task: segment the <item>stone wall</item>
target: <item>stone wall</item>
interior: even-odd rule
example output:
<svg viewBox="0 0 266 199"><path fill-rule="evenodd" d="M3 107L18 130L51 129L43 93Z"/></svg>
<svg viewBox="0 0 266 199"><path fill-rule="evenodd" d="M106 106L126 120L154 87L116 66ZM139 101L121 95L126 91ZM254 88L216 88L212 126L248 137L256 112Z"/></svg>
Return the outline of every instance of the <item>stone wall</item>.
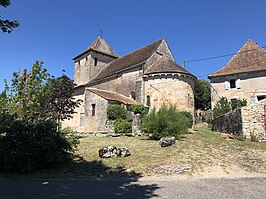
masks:
<svg viewBox="0 0 266 199"><path fill-rule="evenodd" d="M114 60L115 58L105 55L101 53L93 52L95 51L91 51L89 52L88 52L83 55L75 60L74 69L74 82L78 85L86 84L87 83L99 73L103 68L107 66L107 64ZM97 65L94 64L95 58L97 58Z"/></svg>
<svg viewBox="0 0 266 199"><path fill-rule="evenodd" d="M181 75L175 74L163 74L161 75L157 75L148 77L145 81L145 105L147 105L147 96L150 96L150 109L156 108L157 110L163 105L167 106L172 105L176 106L179 111L189 111L194 117L194 91L193 93L194 85L194 80L188 76Z"/></svg>
<svg viewBox="0 0 266 199"><path fill-rule="evenodd" d="M265 128L266 118L265 116L266 112L266 98L258 103L248 106L237 109L225 115L218 118L213 121L213 130L232 134L240 136L244 136L249 139L252 135L256 137L260 140L265 140L266 138L266 132Z"/></svg>
<svg viewBox="0 0 266 199"><path fill-rule="evenodd" d="M247 137L251 137L251 135L253 135L260 139L264 139L266 138L265 125L265 120L266 120L265 116L266 112L265 113L266 103L266 99L263 100L256 104L252 104L251 106L245 107L242 108L242 112L243 134Z"/></svg>
<svg viewBox="0 0 266 199"><path fill-rule="evenodd" d="M242 120L241 109L239 108L215 119L213 122L212 126L212 130L221 132L225 133L229 133L237 136L241 136L243 135L242 126Z"/></svg>

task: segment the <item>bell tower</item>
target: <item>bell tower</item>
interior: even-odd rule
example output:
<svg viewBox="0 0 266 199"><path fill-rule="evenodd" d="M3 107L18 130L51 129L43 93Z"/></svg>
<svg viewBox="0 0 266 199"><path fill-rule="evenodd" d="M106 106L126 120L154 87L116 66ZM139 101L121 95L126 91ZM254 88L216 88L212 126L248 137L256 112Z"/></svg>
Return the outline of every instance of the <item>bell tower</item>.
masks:
<svg viewBox="0 0 266 199"><path fill-rule="evenodd" d="M77 56L73 58L74 62L74 82L78 85L82 85L86 84L92 80L107 64L120 57L115 53L115 52L105 40L105 39L100 36L98 36L98 38L83 52Z"/></svg>

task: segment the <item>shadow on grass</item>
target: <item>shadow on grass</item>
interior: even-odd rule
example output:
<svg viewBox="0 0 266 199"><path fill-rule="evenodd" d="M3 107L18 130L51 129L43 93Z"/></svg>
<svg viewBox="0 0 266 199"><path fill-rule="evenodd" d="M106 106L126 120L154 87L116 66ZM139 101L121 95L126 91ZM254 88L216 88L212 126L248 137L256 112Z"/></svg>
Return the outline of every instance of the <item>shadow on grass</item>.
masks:
<svg viewBox="0 0 266 199"><path fill-rule="evenodd" d="M38 176L42 178L25 178L21 177L17 178L0 178L0 185L1 189L0 194L6 198L17 198L19 192L19 198L23 199L30 198L82 198L86 199L91 198L150 198L157 196L154 192L160 188L155 184L140 183L138 178L142 177L140 174L133 171L129 172L123 167L111 168L104 165L102 161L90 161L92 162L84 161L82 158L66 165L59 170L46 173ZM45 177L51 180L45 180ZM55 176L51 179L51 175Z"/></svg>

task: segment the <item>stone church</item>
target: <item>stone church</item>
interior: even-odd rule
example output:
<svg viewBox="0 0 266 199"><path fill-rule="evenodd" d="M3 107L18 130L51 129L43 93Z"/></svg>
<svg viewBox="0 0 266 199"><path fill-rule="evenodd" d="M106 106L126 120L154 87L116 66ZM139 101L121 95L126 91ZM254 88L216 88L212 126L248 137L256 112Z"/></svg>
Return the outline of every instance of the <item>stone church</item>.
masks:
<svg viewBox="0 0 266 199"><path fill-rule="evenodd" d="M106 121L107 123L107 108L109 104L120 103L128 107L133 104L142 104L150 108L150 110L154 108L158 109L163 105L175 105L178 110L191 112L194 116L194 95L193 90L196 77L176 63L165 39L161 39L146 46L121 57L116 54L116 53L105 40L105 39L99 36L85 51L73 58L74 62L74 81L77 85L75 89L74 98L84 100L80 107L76 109L77 114L74 114L72 119L63 122L63 127L68 126L80 132L86 132L103 133L107 132Z"/></svg>

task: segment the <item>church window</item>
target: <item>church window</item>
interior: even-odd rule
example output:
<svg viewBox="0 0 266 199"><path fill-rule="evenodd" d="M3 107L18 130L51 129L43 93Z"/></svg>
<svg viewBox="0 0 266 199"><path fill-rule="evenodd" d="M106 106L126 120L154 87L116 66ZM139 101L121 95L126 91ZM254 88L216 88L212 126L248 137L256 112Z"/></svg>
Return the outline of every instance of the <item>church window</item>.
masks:
<svg viewBox="0 0 266 199"><path fill-rule="evenodd" d="M150 98L149 94L146 98L146 105L149 106L150 106Z"/></svg>
<svg viewBox="0 0 266 199"><path fill-rule="evenodd" d="M131 94L130 94L132 99L135 100L136 99L136 95L134 91L132 91Z"/></svg>
<svg viewBox="0 0 266 199"><path fill-rule="evenodd" d="M91 104L92 108L92 116L95 116L96 108L96 104Z"/></svg>
<svg viewBox="0 0 266 199"><path fill-rule="evenodd" d="M98 58L96 56L94 59L94 66L97 66Z"/></svg>

